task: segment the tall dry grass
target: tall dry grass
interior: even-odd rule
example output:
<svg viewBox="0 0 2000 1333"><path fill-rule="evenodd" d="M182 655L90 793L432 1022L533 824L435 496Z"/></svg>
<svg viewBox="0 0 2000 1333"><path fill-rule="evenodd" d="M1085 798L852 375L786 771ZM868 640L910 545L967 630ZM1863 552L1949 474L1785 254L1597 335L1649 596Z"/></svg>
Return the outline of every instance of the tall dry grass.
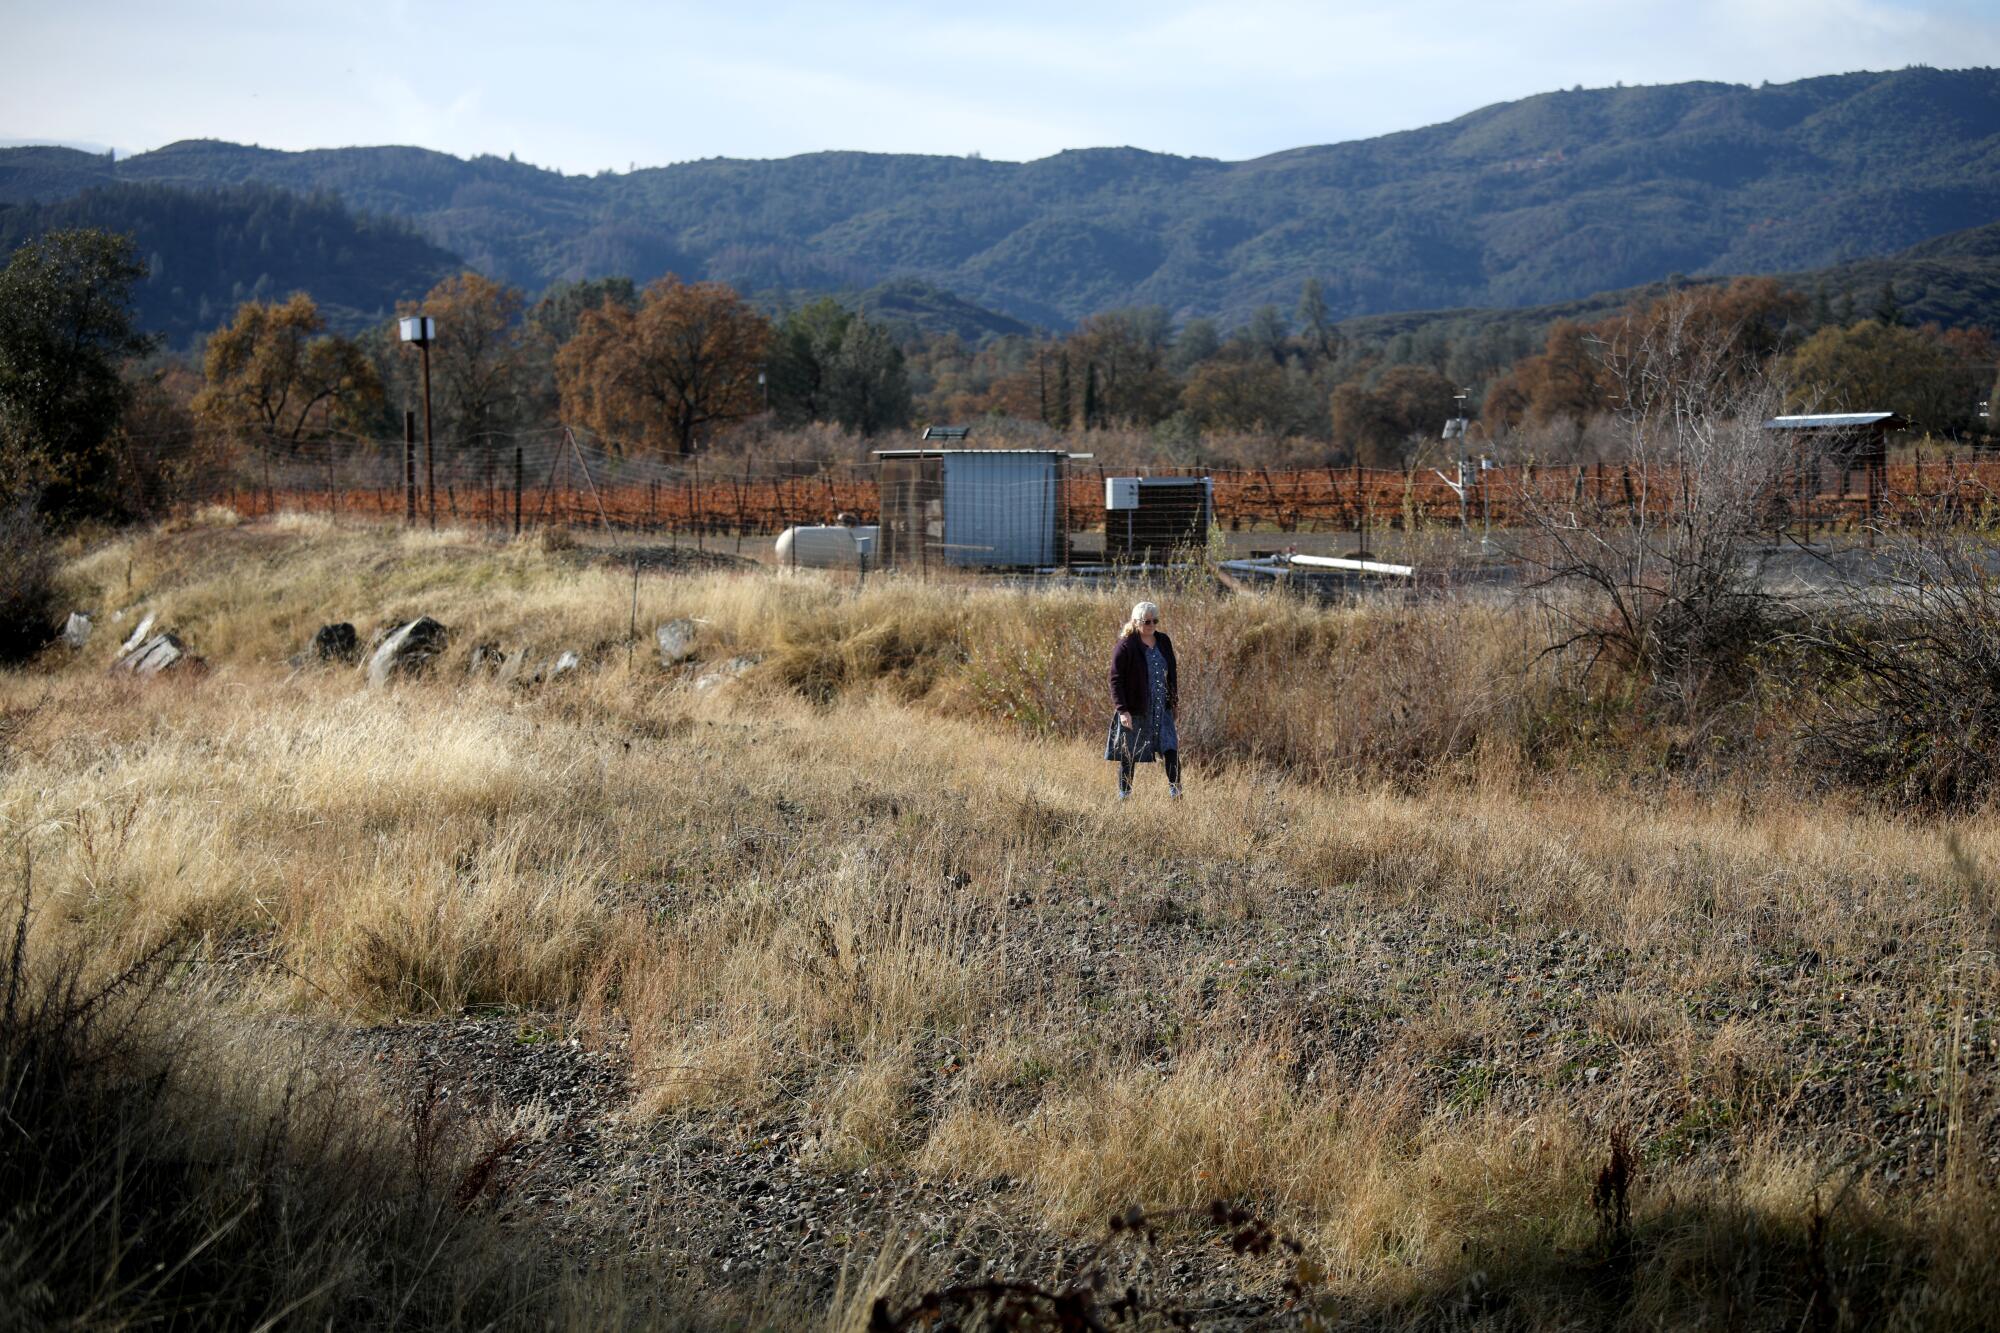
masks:
<svg viewBox="0 0 2000 1333"><path fill-rule="evenodd" d="M1568 685L1538 673L1533 625L1490 607L1321 609L1186 589L1162 598L1182 658L1191 800L1170 806L1153 784L1119 807L1099 755L1105 649L1132 590L1046 592L777 575L641 578L638 626L697 616L704 661L760 656L738 683L706 692L626 646L633 580L590 554L300 524L122 538L71 567L111 607L154 608L211 659L207 675L141 687L74 666L0 677L0 829L42 867L38 949L84 942L105 965L183 937L233 1004L361 1021L511 1004L629 1030L640 1116L796 1119L819 1166L1017 1183L1048 1225L1082 1229L1114 1207L1246 1196L1279 1214L1327 1263L1329 1295L1381 1318L1429 1319L1504 1281L1499 1323L1797 1324L1821 1288L1880 1319L1930 1327L1993 1296L1992 920L1982 876L2000 852L1988 822L1922 823L1765 784L1706 791L1621 770L1569 772L1544 737ZM434 679L371 694L348 672L294 674L281 663L325 619L380 623L423 612L453 626L457 645ZM1618 1123L1633 1125L1646 1155L1631 1260L1607 1295L1590 1183ZM462 654L481 640L583 648L583 674L530 691L465 678ZM1883 1076L1915 1100L1895 1156L1865 1152ZM1776 1279L1731 1267L1747 1251Z"/></svg>

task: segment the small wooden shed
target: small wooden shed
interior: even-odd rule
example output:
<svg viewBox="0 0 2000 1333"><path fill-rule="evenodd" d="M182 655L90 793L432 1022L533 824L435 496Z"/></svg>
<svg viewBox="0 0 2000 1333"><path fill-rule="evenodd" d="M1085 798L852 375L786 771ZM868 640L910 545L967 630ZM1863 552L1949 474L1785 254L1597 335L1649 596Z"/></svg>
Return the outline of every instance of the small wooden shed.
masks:
<svg viewBox="0 0 2000 1333"><path fill-rule="evenodd" d="M1890 433L1907 429L1911 423L1904 417L1891 411L1776 416L1762 424L1764 429L1787 434L1797 441L1800 458L1844 471L1858 469L1864 472L1867 501L1871 510L1880 504L1886 486L1887 440Z"/></svg>

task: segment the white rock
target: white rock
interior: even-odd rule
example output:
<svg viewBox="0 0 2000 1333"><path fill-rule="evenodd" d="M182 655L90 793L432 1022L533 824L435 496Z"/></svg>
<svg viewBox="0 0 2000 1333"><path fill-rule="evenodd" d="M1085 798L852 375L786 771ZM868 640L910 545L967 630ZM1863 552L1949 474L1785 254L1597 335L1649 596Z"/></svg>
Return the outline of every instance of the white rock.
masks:
<svg viewBox="0 0 2000 1333"><path fill-rule="evenodd" d="M370 655L367 671L370 686L384 687L393 677L420 673L445 649L449 636L447 628L427 615L400 626L386 636Z"/></svg>
<svg viewBox="0 0 2000 1333"><path fill-rule="evenodd" d="M503 684L525 684L532 674L527 671L530 650L524 648L518 648L506 654L495 675L496 681Z"/></svg>
<svg viewBox="0 0 2000 1333"><path fill-rule="evenodd" d="M155 614L149 611L142 618L131 634L120 647L120 655L128 653L145 641L151 633L155 620Z"/></svg>
<svg viewBox="0 0 2000 1333"><path fill-rule="evenodd" d="M154 636L119 656L113 663L112 670L148 677L158 675L188 660L185 644L169 630Z"/></svg>
<svg viewBox="0 0 2000 1333"><path fill-rule="evenodd" d="M699 676L694 683L695 690L710 690L732 681L757 664L762 659L752 655L744 655L729 659L714 669Z"/></svg>
<svg viewBox="0 0 2000 1333"><path fill-rule="evenodd" d="M693 656L698 632L698 621L682 618L661 624L656 630L655 636L663 667L673 667Z"/></svg>
<svg viewBox="0 0 2000 1333"><path fill-rule="evenodd" d="M93 629L92 619L87 613L71 612L66 621L61 636L65 644L73 650L79 650L87 644Z"/></svg>

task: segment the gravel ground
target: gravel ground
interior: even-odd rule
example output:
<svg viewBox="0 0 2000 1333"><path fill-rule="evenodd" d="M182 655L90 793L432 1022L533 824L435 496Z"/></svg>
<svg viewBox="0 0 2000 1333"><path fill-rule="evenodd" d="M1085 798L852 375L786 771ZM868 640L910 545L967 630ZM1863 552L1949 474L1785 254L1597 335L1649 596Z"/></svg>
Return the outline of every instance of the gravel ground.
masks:
<svg viewBox="0 0 2000 1333"><path fill-rule="evenodd" d="M635 560L644 573L696 573L752 569L758 563L749 556L722 549L734 539L710 538L704 546L696 546L691 538L684 544L638 543L580 546L575 554L584 563L631 570ZM769 546L771 538L757 538L761 546Z"/></svg>
<svg viewBox="0 0 2000 1333"><path fill-rule="evenodd" d="M1942 1170L1948 1117L1918 1031L1943 1032L1951 1014L1911 1015L1911 996L1927 993L1924 940L1884 940L1867 956L1828 960L1774 937L1741 941L1743 966L1724 984L1682 977L1679 957L1636 957L1576 929L1473 927L1422 906L1363 905L1344 889L1277 885L1248 864L1140 876L1145 888L1066 883L1052 871L1046 891L993 904L977 928L1006 939L1009 993L1024 1001L1065 977L1098 1041L1129 1044L1165 1072L1176 1059L1167 1033L1222 1016L1248 1033L1286 1037L1301 1083L1417 1081L1427 1108L1496 1106L1525 1115L1555 1107L1590 1124L1632 1126L1642 1154L1654 1159L1734 1152L1732 1130L1751 1116L1798 1143L1852 1143L1855 1164L1889 1185L1920 1185ZM509 1207L585 1257L632 1243L671 1273L703 1285L786 1286L824 1300L847 1264L863 1270L896 1236L913 1245L934 1282L996 1274L1054 1282L1077 1272L1097 1237L1050 1232L1012 1180L950 1184L879 1168L837 1172L816 1162L811 1130L792 1117L745 1123L632 1117L629 1062L621 1039L586 1047L550 1016L507 1013L357 1031L354 1049L407 1087L430 1086L457 1105L506 1118L528 1110L543 1127L510 1158ZM1159 1300L1197 1312L1204 1328L1283 1322L1273 1263L1238 1259L1217 1239L1168 1238L1128 1270ZM1963 1140L1989 1178L2000 1176L2000 1100L1978 1079L1960 1107ZM1728 1029L1751 1037L1693 1079L1669 1035L1673 1026L1706 1042ZM1996 1042L1993 1013L1962 1014L1967 1063L1991 1065ZM1458 1030L1436 1024L1435 1001L1447 992L1481 1015Z"/></svg>
<svg viewBox="0 0 2000 1333"><path fill-rule="evenodd" d="M623 1040L587 1048L550 1015L499 1013L356 1030L346 1038L353 1055L404 1097L438 1097L454 1119L504 1127L521 1117L536 1127L529 1139L505 1155L496 1190L511 1218L554 1239L559 1253L580 1266L633 1247L669 1281L756 1291L783 1288L817 1304L834 1294L845 1267L860 1275L886 1250L910 1252L914 1270L940 1285L1002 1275L1059 1286L1084 1269L1097 1237L1061 1236L1036 1223L1011 1180L959 1187L874 1168L834 1173L812 1163L813 1134L795 1118L732 1124L666 1119L643 1123L628 1115L632 1091ZM1122 1281L1136 1281L1212 1326L1249 1327L1278 1312L1268 1267L1237 1259L1221 1244L1164 1241L1152 1248L1122 1248L1105 1267Z"/></svg>

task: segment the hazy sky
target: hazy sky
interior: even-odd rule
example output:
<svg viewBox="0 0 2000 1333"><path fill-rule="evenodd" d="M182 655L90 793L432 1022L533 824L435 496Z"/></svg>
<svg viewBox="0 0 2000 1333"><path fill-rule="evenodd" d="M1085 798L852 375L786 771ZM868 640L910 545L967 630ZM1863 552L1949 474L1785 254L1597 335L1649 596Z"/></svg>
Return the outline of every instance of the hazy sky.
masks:
<svg viewBox="0 0 2000 1333"><path fill-rule="evenodd" d="M576 173L713 156L772 157L830 148L1034 158L1067 148L1123 144L1231 159L1430 124L1492 102L1562 87L1707 79L1754 83L1859 69L2000 64L2000 0L1530 0L1307 3L1302 0L999 1L991 4L591 3L241 3L231 0L5 0L0 49L0 140L78 142L138 151L183 138L210 137L288 148L405 142L467 155L492 151Z"/></svg>

